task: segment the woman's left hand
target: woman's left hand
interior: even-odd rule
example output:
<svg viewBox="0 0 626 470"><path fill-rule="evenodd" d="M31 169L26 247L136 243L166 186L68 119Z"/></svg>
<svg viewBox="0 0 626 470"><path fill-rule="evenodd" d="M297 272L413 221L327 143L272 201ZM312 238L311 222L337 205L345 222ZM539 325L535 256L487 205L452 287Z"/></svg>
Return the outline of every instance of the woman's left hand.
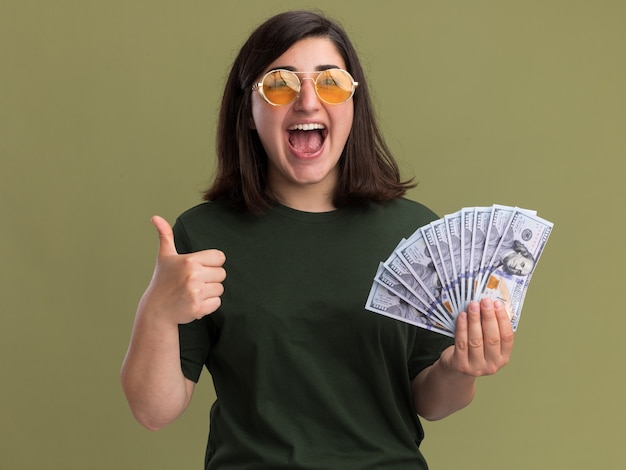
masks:
<svg viewBox="0 0 626 470"><path fill-rule="evenodd" d="M461 313L457 319L455 339L455 345L445 350L440 357L441 364L446 370L463 374L467 376L476 377L494 374L509 362L514 342L514 334L510 319L502 302L489 299L483 299L479 302L471 302L466 313Z"/></svg>

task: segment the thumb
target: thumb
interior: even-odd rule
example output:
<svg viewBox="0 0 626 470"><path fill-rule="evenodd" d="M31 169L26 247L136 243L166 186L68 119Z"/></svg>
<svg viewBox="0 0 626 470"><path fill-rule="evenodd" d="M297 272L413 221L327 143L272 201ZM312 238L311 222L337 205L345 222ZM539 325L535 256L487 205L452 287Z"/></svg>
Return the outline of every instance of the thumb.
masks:
<svg viewBox="0 0 626 470"><path fill-rule="evenodd" d="M151 220L152 223L155 227L158 233L159 241L159 248L158 257L177 255L172 228L166 220L159 216L153 216Z"/></svg>

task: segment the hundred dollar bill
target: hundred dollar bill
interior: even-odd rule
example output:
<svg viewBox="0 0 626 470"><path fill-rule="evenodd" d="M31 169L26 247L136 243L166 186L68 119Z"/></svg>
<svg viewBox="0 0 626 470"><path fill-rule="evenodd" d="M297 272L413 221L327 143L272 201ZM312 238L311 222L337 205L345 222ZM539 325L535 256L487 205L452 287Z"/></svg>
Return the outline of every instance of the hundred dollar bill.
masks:
<svg viewBox="0 0 626 470"><path fill-rule="evenodd" d="M484 276L496 254L496 252L501 243L504 234L511 222L515 213L520 211L532 215L536 215L536 211L495 204L492 208L490 219L488 225L485 244L482 255L477 284L479 287L479 294L484 284Z"/></svg>
<svg viewBox="0 0 626 470"><path fill-rule="evenodd" d="M455 335L446 329L442 329L431 323L427 315L421 312L391 292L384 286L376 282L374 282L370 291L365 308L370 311L412 324L422 328L442 334L451 337Z"/></svg>
<svg viewBox="0 0 626 470"><path fill-rule="evenodd" d="M453 317L457 316L459 312L455 292L453 286L454 281L452 265L452 258L447 237L447 231L445 226L445 222L442 218L426 226L421 228L428 249L436 271L439 278L439 282L450 302L453 312Z"/></svg>
<svg viewBox="0 0 626 470"><path fill-rule="evenodd" d="M471 289L469 296L469 300L476 299L476 294L478 290L478 279L480 268L480 263L482 259L482 255L485 245L487 230L492 211L492 207L476 207L474 210L474 223L472 233L472 243L470 255L470 279L468 283Z"/></svg>
<svg viewBox="0 0 626 470"><path fill-rule="evenodd" d="M412 292L408 287L401 283L399 279L388 269L384 265L384 263L380 263L374 279L374 281L384 285L388 290L401 298L422 312L426 312L430 309L428 301L425 300L420 296Z"/></svg>
<svg viewBox="0 0 626 470"><path fill-rule="evenodd" d="M508 226L503 235L485 272L478 300L487 297L503 301L509 314L514 330L517 328L523 303L532 274L546 244L553 227L552 223L524 210L517 209L514 213Z"/></svg>
<svg viewBox="0 0 626 470"><path fill-rule="evenodd" d="M383 264L387 272L394 276L394 278L416 298L420 299L426 306L426 312L436 317L440 322L448 327L453 329L454 323L450 321L449 317L442 304L440 299L435 298L427 289L426 285L414 273L410 271L406 263L398 254L396 249L392 254ZM402 246L407 240L402 240L398 247ZM400 294L400 289L396 293Z"/></svg>
<svg viewBox="0 0 626 470"><path fill-rule="evenodd" d="M380 263L374 281L382 285L393 294L394 294L426 315L433 324L439 327L454 331L453 325L448 325L437 310L436 304L428 299L426 293L421 286L409 278L405 280L412 284L410 287L404 284L398 276L397 272L386 267L384 263ZM397 261L393 265L397 268Z"/></svg>
<svg viewBox="0 0 626 470"><path fill-rule="evenodd" d="M396 295L422 313L426 315L431 323L439 328L449 328L441 323L436 313L435 306L419 295L414 293L397 278L395 274L385 267L384 263L380 263L374 281L382 285L391 293Z"/></svg>
<svg viewBox="0 0 626 470"><path fill-rule="evenodd" d="M412 274L420 283L424 288L430 298L439 306L438 311L442 313L445 319L444 323L454 325L455 323L454 310L451 301L441 285L440 279L428 249L426 241L421 230L417 230L407 241L399 246L395 252L402 260Z"/></svg>
<svg viewBox="0 0 626 470"><path fill-rule="evenodd" d="M461 211L462 229L461 234L461 240L462 250L460 258L461 264L461 276L460 280L462 300L461 310L466 311L468 303L471 299L471 289L470 282L472 239L472 235L474 224L474 212L473 208L463 208Z"/></svg>
<svg viewBox="0 0 626 470"><path fill-rule="evenodd" d="M498 205L494 205L492 208L486 231L486 240L482 251L480 264L476 281L476 285L479 287L475 293L476 299L480 294L480 288L482 288L482 279L489 264L493 257L505 231L509 225L516 209L512 207Z"/></svg>
<svg viewBox="0 0 626 470"><path fill-rule="evenodd" d="M462 226L461 211L444 216L444 221L446 229L451 258L452 277L453 277L452 285L456 299L457 308L458 312L463 310L463 295L461 291L462 282L462 266L461 262L462 250L462 242L461 238Z"/></svg>

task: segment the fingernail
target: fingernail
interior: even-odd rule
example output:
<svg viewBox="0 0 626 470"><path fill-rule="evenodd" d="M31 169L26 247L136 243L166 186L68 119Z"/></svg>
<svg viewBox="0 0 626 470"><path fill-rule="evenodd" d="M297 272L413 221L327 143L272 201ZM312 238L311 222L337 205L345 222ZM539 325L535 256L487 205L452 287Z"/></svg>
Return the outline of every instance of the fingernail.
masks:
<svg viewBox="0 0 626 470"><path fill-rule="evenodd" d="M469 313L478 313L480 309L479 308L479 304L476 302L471 302L469 305L468 309Z"/></svg>

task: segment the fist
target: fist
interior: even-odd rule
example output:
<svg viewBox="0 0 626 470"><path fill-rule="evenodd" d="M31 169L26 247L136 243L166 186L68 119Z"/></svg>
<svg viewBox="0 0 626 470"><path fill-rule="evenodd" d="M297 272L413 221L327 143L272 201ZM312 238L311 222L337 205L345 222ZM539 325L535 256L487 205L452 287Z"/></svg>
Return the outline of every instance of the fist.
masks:
<svg viewBox="0 0 626 470"><path fill-rule="evenodd" d="M151 282L142 300L154 314L178 324L188 323L212 313L221 306L221 296L224 290L222 283L227 275L223 266L225 262L225 256L220 250L207 250L181 255L176 251L172 229L167 221L158 216L153 216L152 222L158 232L159 246L155 268Z"/></svg>

